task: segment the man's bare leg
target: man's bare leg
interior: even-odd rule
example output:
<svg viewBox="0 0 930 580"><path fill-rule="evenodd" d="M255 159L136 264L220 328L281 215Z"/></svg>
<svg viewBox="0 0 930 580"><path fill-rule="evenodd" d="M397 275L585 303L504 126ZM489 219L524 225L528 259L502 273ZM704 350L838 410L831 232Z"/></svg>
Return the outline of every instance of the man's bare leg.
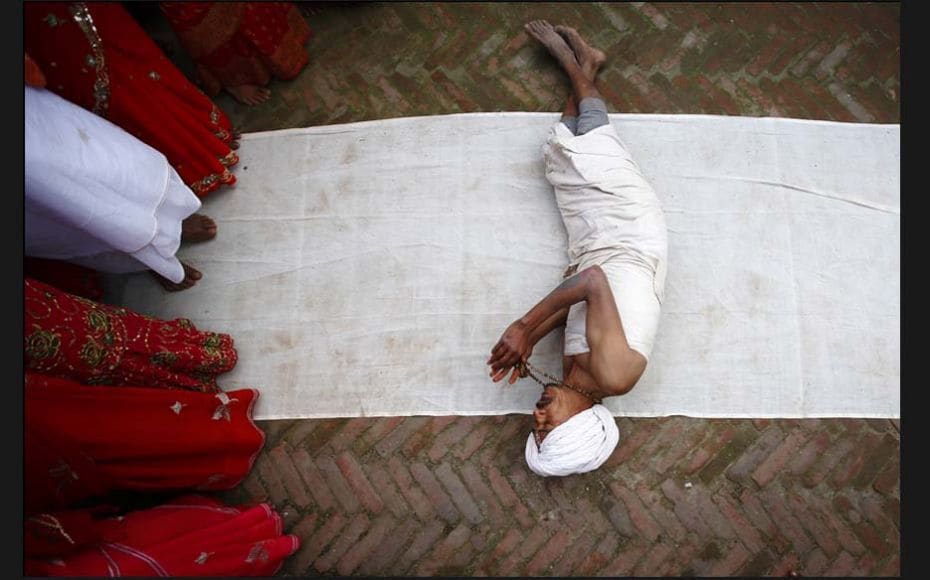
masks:
<svg viewBox="0 0 930 580"><path fill-rule="evenodd" d="M588 97L602 98L594 85L593 76L589 78L582 67L572 48L553 26L544 20L537 20L526 23L525 28L528 34L540 42L560 64L568 76L572 86L572 91L575 101L579 102ZM582 59L589 63L589 69L596 61L595 55L588 51L596 50L585 44L584 46L578 45L582 50ZM603 53L598 52L602 60L604 58Z"/></svg>
<svg viewBox="0 0 930 580"><path fill-rule="evenodd" d="M606 61L606 56L603 52L588 45L575 29L567 26L558 25L553 28L568 42L586 77L593 82L602 66ZM572 90L567 97L561 120L569 128L573 134L577 134L577 119L579 114L578 103Z"/></svg>
<svg viewBox="0 0 930 580"><path fill-rule="evenodd" d="M583 38L577 30L571 27L563 25L557 25L552 28L567 41L584 73L593 84L597 74L602 66L606 61L606 55L601 51L589 45Z"/></svg>
<svg viewBox="0 0 930 580"><path fill-rule="evenodd" d="M570 131L573 134L577 134L577 118L579 114L577 103L572 93L570 92L566 99L566 103L560 120Z"/></svg>

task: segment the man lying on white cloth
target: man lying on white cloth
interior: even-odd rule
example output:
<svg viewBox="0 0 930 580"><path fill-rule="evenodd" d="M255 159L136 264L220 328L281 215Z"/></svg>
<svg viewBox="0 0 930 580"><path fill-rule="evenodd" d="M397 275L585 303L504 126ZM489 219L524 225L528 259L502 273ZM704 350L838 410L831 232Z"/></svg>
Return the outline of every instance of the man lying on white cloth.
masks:
<svg viewBox="0 0 930 580"><path fill-rule="evenodd" d="M530 469L541 476L561 476L594 470L604 463L620 440L614 416L600 402L604 397L623 395L631 390L645 371L656 334L663 295L667 256L666 223L658 199L609 122L606 107L593 81L606 56L592 47L573 29L533 20L525 29L548 49L569 76L573 90L560 121L554 127L543 149L547 178L553 186L568 235L570 264L565 281L522 317L511 324L493 348L488 362L492 381L499 382L511 371L510 383L533 372L527 363L534 345L552 330L565 324L563 380L547 384L533 414L535 425L527 440L525 456Z"/></svg>

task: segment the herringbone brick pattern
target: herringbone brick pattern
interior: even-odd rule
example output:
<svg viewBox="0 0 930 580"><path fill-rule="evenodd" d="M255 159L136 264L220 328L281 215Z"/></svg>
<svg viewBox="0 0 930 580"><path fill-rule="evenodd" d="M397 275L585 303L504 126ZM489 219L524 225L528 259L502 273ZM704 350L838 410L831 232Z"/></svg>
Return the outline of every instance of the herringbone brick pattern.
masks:
<svg viewBox="0 0 930 580"><path fill-rule="evenodd" d="M297 575L712 575L783 575L792 569L808 575L897 575L899 571L899 423L886 420L705 420L680 417L653 419L618 418L623 440L602 469L576 477L541 479L526 470L521 448L530 427L525 416L301 420L264 422L269 441L249 478L227 498L245 502L267 498L285 512L286 526L305 540L299 552L287 562L283 573Z"/></svg>
<svg viewBox="0 0 930 580"><path fill-rule="evenodd" d="M899 575L900 422L879 420L709 420L685 418L619 418L622 442L605 466L594 473L559 479L538 479L527 470L521 455L529 424L526 415L490 417L396 417L262 422L269 439L249 478L226 498L244 502L267 498L286 514L286 529L303 537L302 549L286 563L282 575L786 575ZM558 111L569 86L551 59L522 32L522 23L535 17L573 25L609 55L599 85L613 112L684 113L793 117L856 122L897 123L899 118L899 7L896 3L634 4L571 3L543 4L358 4L309 5L311 65L293 82L272 84L273 100L256 108L240 106L224 95L216 100L245 132L395 117L477 111ZM190 65L154 16L146 25L184 69Z"/></svg>
<svg viewBox="0 0 930 580"><path fill-rule="evenodd" d="M343 4L316 8L308 18L316 34L309 44L312 61L300 77L291 83L273 83L274 99L259 110L239 105L227 96L218 101L245 132L348 122L392 117L480 111L559 111L570 86L552 59L522 31L523 22L538 17L575 26L609 56L599 84L613 112L688 113L788 117L886 123L898 121L899 75L898 4L787 3L769 4L650 4L638 3L563 3Z"/></svg>

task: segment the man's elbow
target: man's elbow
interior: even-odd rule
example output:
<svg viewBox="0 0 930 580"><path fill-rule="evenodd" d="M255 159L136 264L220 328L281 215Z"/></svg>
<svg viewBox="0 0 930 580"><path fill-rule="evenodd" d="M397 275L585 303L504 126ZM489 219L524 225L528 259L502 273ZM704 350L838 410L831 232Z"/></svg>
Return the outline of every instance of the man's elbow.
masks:
<svg viewBox="0 0 930 580"><path fill-rule="evenodd" d="M644 373L645 367L645 362L641 356L630 360L628 364L624 365L624 371L617 374L611 377L606 377L601 386L610 396L621 396L630 392L638 382Z"/></svg>
<svg viewBox="0 0 930 580"><path fill-rule="evenodd" d="M630 392L637 383L639 377L625 377L619 380L610 381L602 387L610 394L607 396L621 396Z"/></svg>

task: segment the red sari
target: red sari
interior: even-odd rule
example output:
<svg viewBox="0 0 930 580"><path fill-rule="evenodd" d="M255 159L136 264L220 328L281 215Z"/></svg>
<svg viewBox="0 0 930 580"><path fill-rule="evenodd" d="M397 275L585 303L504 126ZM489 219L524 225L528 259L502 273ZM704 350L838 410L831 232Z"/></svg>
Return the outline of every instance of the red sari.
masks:
<svg viewBox="0 0 930 580"><path fill-rule="evenodd" d="M298 536L283 535L281 517L266 503L252 507L230 507L202 496L187 496L150 509L131 512L122 517L97 518L87 510L38 514L28 519L25 529L26 576L270 576L276 573L285 558L296 551L300 544Z"/></svg>
<svg viewBox="0 0 930 580"><path fill-rule="evenodd" d="M310 28L294 4L287 2L161 2L161 8L186 50L196 63L207 94L216 95L222 88L244 85L266 86L273 76L283 80L293 79L306 65L309 59L304 46L311 34Z"/></svg>
<svg viewBox="0 0 930 580"><path fill-rule="evenodd" d="M61 96L113 122L164 154L183 180L200 197L224 184L232 185L237 180L228 169L238 162L238 156L231 150L232 128L229 119L167 59L161 50L118 2L62 3L24 3L24 43L26 52L39 66L46 79L46 87Z"/></svg>
<svg viewBox="0 0 930 580"><path fill-rule="evenodd" d="M25 384L25 462L24 493L26 513L66 507L86 499L100 497L113 490L130 490L148 492L194 489L216 490L234 488L248 474L264 442L264 433L253 423L252 412L259 391L247 389L216 393L133 386L115 388L88 386L64 379L27 372Z"/></svg>
<svg viewBox="0 0 930 580"><path fill-rule="evenodd" d="M24 361L26 370L65 378L85 384L108 385L140 385L173 389L180 388L212 393L220 390L216 382L217 375L232 369L238 360L230 335L199 331L188 319L164 321L138 314L124 308L101 304L66 293L52 286L27 278L24 283L25 329Z"/></svg>

